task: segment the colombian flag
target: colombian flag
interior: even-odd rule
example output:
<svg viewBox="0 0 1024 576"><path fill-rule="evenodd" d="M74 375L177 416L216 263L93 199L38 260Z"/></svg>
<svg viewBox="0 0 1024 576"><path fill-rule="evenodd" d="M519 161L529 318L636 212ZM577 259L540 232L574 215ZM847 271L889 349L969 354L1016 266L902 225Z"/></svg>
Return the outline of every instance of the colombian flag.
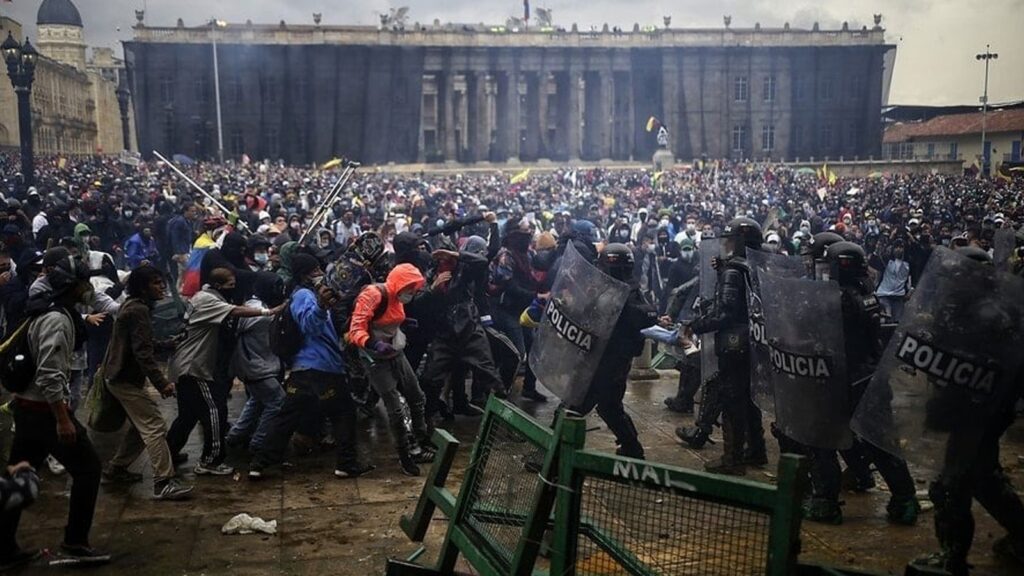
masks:
<svg viewBox="0 0 1024 576"><path fill-rule="evenodd" d="M215 242L206 234L202 234L195 242L189 256L183 276L181 292L182 296L189 298L198 292L201 288L200 281L200 274L202 262L205 255L210 249L216 246Z"/></svg>

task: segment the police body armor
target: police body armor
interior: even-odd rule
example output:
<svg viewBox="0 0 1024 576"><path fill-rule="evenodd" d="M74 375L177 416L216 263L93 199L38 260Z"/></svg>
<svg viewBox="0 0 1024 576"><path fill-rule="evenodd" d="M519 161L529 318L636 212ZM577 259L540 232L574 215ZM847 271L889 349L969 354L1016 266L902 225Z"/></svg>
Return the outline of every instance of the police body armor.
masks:
<svg viewBox="0 0 1024 576"><path fill-rule="evenodd" d="M722 268L718 281L715 298L716 313L720 315L722 311L731 308L736 310L733 321L722 325L716 333L715 352L720 359L723 357L750 354L750 332L747 296L748 279L750 271L744 258L733 257L722 262Z"/></svg>

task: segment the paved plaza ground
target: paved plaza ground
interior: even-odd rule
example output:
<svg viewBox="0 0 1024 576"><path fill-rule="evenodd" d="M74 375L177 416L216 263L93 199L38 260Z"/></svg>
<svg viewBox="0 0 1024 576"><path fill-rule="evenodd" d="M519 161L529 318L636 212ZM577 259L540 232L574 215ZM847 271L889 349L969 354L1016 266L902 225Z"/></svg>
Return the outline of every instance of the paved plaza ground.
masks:
<svg viewBox="0 0 1024 576"><path fill-rule="evenodd" d="M256 483L244 478L245 454L233 454L231 461L242 473L240 477L193 478L189 466L185 477L197 484L194 499L184 502L156 502L151 499L151 471L145 457L133 467L147 475L146 481L129 489L102 487L92 537L94 545L112 552L115 561L108 566L84 571L95 575L314 575L383 574L386 557L406 557L420 546L409 541L398 527L399 515L413 511L424 479L401 476L381 411L375 418L362 418L359 425L364 455L378 466L376 472L354 481L333 478L332 454L295 458L296 468ZM837 526L803 523L801 560L864 568L883 573L902 574L905 562L921 552L936 550L931 513L923 513L917 527L898 527L887 524L884 517L888 494L881 488L865 495L845 494L845 524ZM662 398L675 391L676 371L664 371L659 381L631 383L625 404L637 423L649 459L697 469L720 454L720 443L698 452L681 446L674 438L673 429L693 419L666 411ZM66 479L45 474L41 500L24 515L19 539L23 546L54 547L59 543L67 512ZM978 523L971 559L979 576L1020 574L991 555L991 544L1004 533L976 503L974 508ZM1004 438L1002 459L1019 491L1024 484L1024 426L1019 421ZM243 512L278 522L278 535L222 536L220 528L229 518ZM449 481L451 487L461 480L479 420L460 418L451 431L464 443ZM587 443L593 449L614 450L612 438L596 415L592 415ZM443 520L432 522L424 561L434 557L445 528ZM518 403L543 422L549 422L556 404ZM102 459L107 460L115 447L112 435L94 435ZM778 447L775 451L767 468L753 470L748 478L771 483ZM18 574L47 574L61 571L41 563L21 569ZM245 394L239 385L231 400L231 417L238 414ZM194 462L200 450L198 430L188 449ZM173 401L164 401L165 415L174 416ZM926 478L917 478L920 491L926 489Z"/></svg>

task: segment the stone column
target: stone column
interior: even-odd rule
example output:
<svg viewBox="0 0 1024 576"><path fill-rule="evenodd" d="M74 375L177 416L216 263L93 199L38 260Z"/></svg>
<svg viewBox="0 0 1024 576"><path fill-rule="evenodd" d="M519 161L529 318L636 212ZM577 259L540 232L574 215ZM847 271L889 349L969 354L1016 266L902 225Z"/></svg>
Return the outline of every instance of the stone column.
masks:
<svg viewBox="0 0 1024 576"><path fill-rule="evenodd" d="M581 72L575 70L571 70L565 73L559 86L560 113L564 114L564 121L565 139L567 156L570 161L578 161L580 157L581 140L580 93Z"/></svg>
<svg viewBox="0 0 1024 576"><path fill-rule="evenodd" d="M669 144L669 151L676 152L676 143L681 135L682 123L680 113L680 103L681 99L679 65L677 59L678 53L674 50L664 50L663 56L662 75L662 83L663 121L670 137Z"/></svg>
<svg viewBox="0 0 1024 576"><path fill-rule="evenodd" d="M480 162L488 160L489 134L489 127L487 119L487 111L486 90L487 76L485 72L467 73L467 98L468 109L467 114L469 151L471 161Z"/></svg>
<svg viewBox="0 0 1024 576"><path fill-rule="evenodd" d="M513 70L499 76L498 91L499 140L502 159L512 162L519 161L519 105L518 72Z"/></svg>
<svg viewBox="0 0 1024 576"><path fill-rule="evenodd" d="M599 158L599 144L602 138L602 128L605 120L601 117L601 105L600 82L596 72L587 72L582 75L584 79L583 106L583 128L582 157L587 160L595 160Z"/></svg>
<svg viewBox="0 0 1024 576"><path fill-rule="evenodd" d="M602 126L601 139L599 149L599 159L604 160L612 159L614 124L614 77L611 68L609 68L600 72L600 90L601 94L600 107Z"/></svg>
<svg viewBox="0 0 1024 576"><path fill-rule="evenodd" d="M535 72L525 73L527 90L526 99L526 134L521 155L531 160L538 160L541 141L541 116L540 112L541 100L541 75Z"/></svg>
<svg viewBox="0 0 1024 576"><path fill-rule="evenodd" d="M439 103L442 109L441 136L442 140L441 144L446 162L453 162L457 160L455 103L454 74L450 68L443 73L439 83Z"/></svg>

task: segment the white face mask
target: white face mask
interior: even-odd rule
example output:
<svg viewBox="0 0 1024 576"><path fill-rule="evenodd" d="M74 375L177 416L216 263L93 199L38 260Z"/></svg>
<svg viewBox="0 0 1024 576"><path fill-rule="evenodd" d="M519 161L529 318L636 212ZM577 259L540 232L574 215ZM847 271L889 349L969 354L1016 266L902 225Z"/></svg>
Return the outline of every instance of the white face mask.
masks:
<svg viewBox="0 0 1024 576"><path fill-rule="evenodd" d="M414 296L413 292L404 292L398 295L398 299L402 304L406 304L410 303Z"/></svg>

